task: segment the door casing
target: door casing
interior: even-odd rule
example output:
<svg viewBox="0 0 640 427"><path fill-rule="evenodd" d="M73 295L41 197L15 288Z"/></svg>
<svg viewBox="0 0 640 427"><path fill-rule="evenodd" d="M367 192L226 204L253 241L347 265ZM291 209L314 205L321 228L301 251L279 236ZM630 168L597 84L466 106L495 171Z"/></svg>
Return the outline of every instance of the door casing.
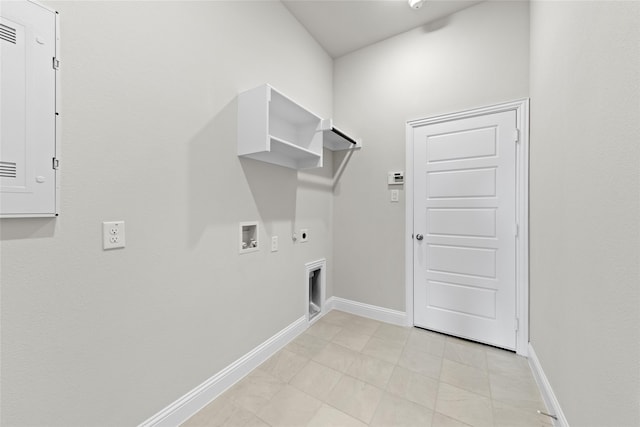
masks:
<svg viewBox="0 0 640 427"><path fill-rule="evenodd" d="M516 152L516 215L519 231L516 243L516 315L518 319L518 329L516 335L516 354L527 356L528 352L529 332L529 253L528 249L529 225L528 205L529 195L529 98L509 102L421 119L408 121L406 127L406 138L405 209L406 213L405 226L405 273L406 317L408 326L414 326L414 302L413 298L414 276L414 247L413 232L414 216L413 185L414 130L423 126L482 115L515 110L519 140Z"/></svg>

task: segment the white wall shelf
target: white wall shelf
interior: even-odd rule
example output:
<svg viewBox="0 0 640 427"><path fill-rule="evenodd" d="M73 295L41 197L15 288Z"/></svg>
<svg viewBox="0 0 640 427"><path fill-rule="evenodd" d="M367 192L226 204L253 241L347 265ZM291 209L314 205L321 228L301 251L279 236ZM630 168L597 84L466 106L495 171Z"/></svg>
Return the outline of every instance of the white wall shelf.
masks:
<svg viewBox="0 0 640 427"><path fill-rule="evenodd" d="M334 126L332 118L323 120L321 125L323 132L323 143L324 147L332 151L340 151L360 148L362 147L362 143L361 139L352 137L342 130Z"/></svg>
<svg viewBox="0 0 640 427"><path fill-rule="evenodd" d="M238 156L246 157L295 169L317 168L323 166L323 146L333 151L361 147L360 142L334 127L331 119L324 120L268 85L266 84L239 94L238 99Z"/></svg>
<svg viewBox="0 0 640 427"><path fill-rule="evenodd" d="M320 160L322 156L319 154L310 150L273 136L270 136L271 142L271 151L286 156L299 162L311 161L312 162Z"/></svg>
<svg viewBox="0 0 640 427"><path fill-rule="evenodd" d="M247 157L295 169L322 167L322 136L320 127L322 119L268 85L263 85L240 94L238 98L238 155Z"/></svg>

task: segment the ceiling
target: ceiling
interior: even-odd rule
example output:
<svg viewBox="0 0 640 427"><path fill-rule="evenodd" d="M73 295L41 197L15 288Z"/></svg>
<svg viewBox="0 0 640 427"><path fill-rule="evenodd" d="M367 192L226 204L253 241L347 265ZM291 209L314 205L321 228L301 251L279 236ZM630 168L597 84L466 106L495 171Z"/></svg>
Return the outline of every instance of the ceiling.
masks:
<svg viewBox="0 0 640 427"><path fill-rule="evenodd" d="M421 8L416 10L409 7L407 0L281 0L285 6L332 57L336 58L353 51L436 20L480 2L481 0L427 0Z"/></svg>

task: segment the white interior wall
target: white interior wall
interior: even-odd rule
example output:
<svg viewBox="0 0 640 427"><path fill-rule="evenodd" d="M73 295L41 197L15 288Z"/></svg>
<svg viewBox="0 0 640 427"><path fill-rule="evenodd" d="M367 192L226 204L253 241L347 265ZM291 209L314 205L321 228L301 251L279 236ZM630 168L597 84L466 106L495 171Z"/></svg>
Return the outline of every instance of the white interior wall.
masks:
<svg viewBox="0 0 640 427"><path fill-rule="evenodd" d="M353 133L363 137L364 148L346 159L348 163L334 192L334 296L401 311L405 310L404 254L405 196L402 186L387 186L387 171L405 170L405 123L409 120L528 97L529 20L527 2L497 2L481 3L437 22L400 35L339 58L334 62L334 113L338 126L342 123L352 128ZM390 203L390 188L400 189L400 203ZM335 154L334 163L345 162L343 154Z"/></svg>
<svg viewBox="0 0 640 427"><path fill-rule="evenodd" d="M58 219L14 219L1 221L2 406L0 424L8 426L47 425L58 426L137 425L305 314L304 263L327 257L328 295L331 295L331 262L332 156L325 156L325 168L307 174L250 160L239 160L236 154L236 93L267 82L323 117L332 117L332 60L279 2L120 2L60 2L46 3L60 12L62 45L62 211ZM124 250L102 251L101 221L125 220L127 246ZM261 252L238 255L239 221L261 221ZM308 227L311 241L294 245L290 237L294 228ZM280 251L269 253L269 235L279 235Z"/></svg>
<svg viewBox="0 0 640 427"><path fill-rule="evenodd" d="M640 267L640 2L552 2L536 1L531 3L531 91L530 222L531 343L568 421L571 426L640 426Z"/></svg>
<svg viewBox="0 0 640 427"><path fill-rule="evenodd" d="M61 13L63 45L63 209L60 219L1 220L2 425L130 425L144 420L303 314L298 264L336 253L337 296L400 310L404 309L403 255L404 193L399 204L390 204L385 172L404 169L404 124L405 120L528 96L529 18L525 3L483 3L430 26L413 31L338 59L335 64L335 118L365 140L365 148L350 157L335 193L335 227L331 223L331 165L311 174L296 172L235 157L235 94L267 81L323 116L331 117L331 60L278 3L172 2L51 2ZM535 1L531 15L532 178L531 229L532 343L572 425L639 425L638 416L638 208L638 44L638 4L629 3L554 4ZM262 236L280 234L280 252L237 256L237 221L261 218ZM100 222L115 219L127 221L127 249L102 252ZM285 236L302 225L312 230L312 240L304 246L291 245Z"/></svg>

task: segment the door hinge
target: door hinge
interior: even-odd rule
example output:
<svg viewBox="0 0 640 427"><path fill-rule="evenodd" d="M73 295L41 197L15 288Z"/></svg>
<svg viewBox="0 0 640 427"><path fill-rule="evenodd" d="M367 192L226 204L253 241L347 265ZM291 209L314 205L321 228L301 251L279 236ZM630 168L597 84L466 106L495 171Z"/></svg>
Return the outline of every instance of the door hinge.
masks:
<svg viewBox="0 0 640 427"><path fill-rule="evenodd" d="M57 71L58 69L59 71L60 64L60 60L59 60L55 57L53 57L52 60L53 69Z"/></svg>
<svg viewBox="0 0 640 427"><path fill-rule="evenodd" d="M52 167L54 170L58 170L59 168L59 163L60 163L58 159L54 157L52 160Z"/></svg>
<svg viewBox="0 0 640 427"><path fill-rule="evenodd" d="M515 235L516 238L519 238L519 224L516 224L516 228Z"/></svg>
<svg viewBox="0 0 640 427"><path fill-rule="evenodd" d="M514 132L514 139L516 143L519 143L520 141L520 130L516 128Z"/></svg>
<svg viewBox="0 0 640 427"><path fill-rule="evenodd" d="M519 331L519 319L517 318L515 318L514 327L515 325L515 330L516 332Z"/></svg>

